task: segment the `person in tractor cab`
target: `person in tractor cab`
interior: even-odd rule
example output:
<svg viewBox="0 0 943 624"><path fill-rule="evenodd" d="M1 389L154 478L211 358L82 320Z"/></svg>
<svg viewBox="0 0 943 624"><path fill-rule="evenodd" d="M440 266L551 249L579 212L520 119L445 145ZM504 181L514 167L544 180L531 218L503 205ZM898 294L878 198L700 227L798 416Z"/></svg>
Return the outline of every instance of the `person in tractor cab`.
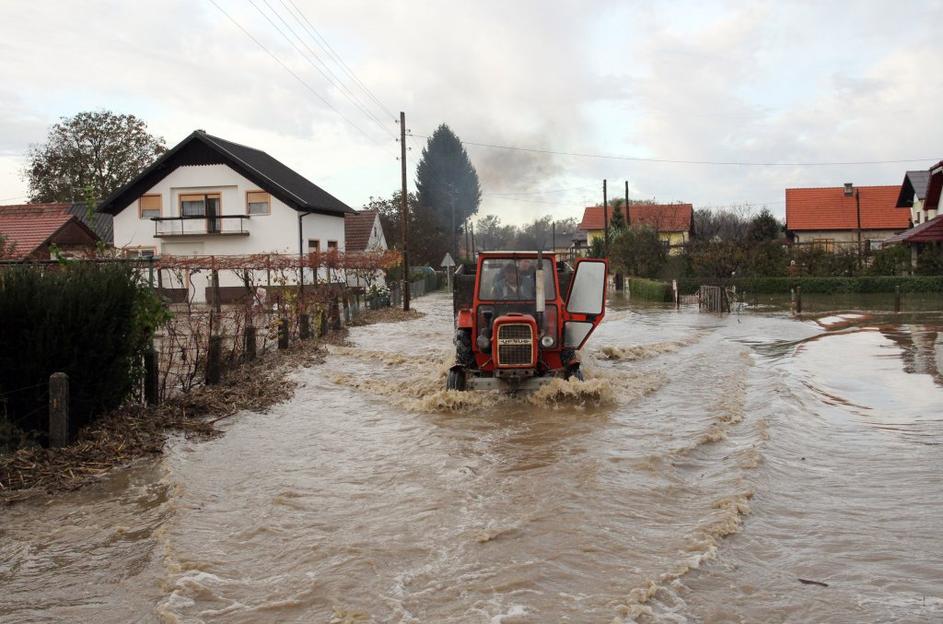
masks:
<svg viewBox="0 0 943 624"><path fill-rule="evenodd" d="M497 275L493 287L493 298L497 300L528 300L534 298L534 281L532 272L529 281L526 275L523 275L516 262L509 260Z"/></svg>

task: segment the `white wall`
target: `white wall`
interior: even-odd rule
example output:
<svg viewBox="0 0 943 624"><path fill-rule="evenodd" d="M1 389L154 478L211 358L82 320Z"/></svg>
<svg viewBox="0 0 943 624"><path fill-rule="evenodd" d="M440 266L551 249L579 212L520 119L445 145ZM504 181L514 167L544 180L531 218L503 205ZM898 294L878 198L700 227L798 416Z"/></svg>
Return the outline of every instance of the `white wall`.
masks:
<svg viewBox="0 0 943 624"><path fill-rule="evenodd" d="M243 255L268 253L295 254L299 252L298 227L298 212L271 196L271 210L269 215L252 215L242 223L249 235L209 234L169 237L155 237L155 222L139 217L138 200L133 201L113 218L115 248L152 248L157 254L172 255ZM220 215L247 215L246 192L261 190L258 186L225 165L181 166L143 194L161 196L162 217L179 216L179 198L181 194L200 193L220 193ZM303 252L307 253L308 239L320 239L322 251L326 250L328 240L337 241L340 251L344 249L344 217L311 213L302 218L302 236ZM221 286L233 286L241 284L229 271L221 273ZM223 219L223 232L238 228L238 219ZM205 284L205 276L194 283L197 288L197 301L203 300L202 289ZM322 271L319 279L326 279Z"/></svg>

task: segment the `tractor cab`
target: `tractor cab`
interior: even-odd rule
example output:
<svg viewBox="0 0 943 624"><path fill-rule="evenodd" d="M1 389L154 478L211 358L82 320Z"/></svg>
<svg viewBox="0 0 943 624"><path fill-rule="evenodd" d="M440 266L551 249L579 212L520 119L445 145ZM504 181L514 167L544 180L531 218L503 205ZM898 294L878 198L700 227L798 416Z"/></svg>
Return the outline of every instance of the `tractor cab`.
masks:
<svg viewBox="0 0 943 624"><path fill-rule="evenodd" d="M535 252L480 252L472 273L465 264L455 275L453 297L456 331L455 335L456 361L450 370L447 388L458 390L504 386L513 391L539 385L541 381L557 377L582 379L578 351L604 316L607 275L607 261L600 259L579 259L574 269L551 253Z"/></svg>

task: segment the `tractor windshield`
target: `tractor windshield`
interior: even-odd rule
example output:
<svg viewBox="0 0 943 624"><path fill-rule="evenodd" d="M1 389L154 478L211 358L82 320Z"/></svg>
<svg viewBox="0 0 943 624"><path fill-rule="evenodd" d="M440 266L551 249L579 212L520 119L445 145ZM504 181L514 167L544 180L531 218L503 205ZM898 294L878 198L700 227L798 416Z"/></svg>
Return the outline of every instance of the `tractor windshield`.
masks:
<svg viewBox="0 0 943 624"><path fill-rule="evenodd" d="M534 300L536 291L535 283L537 259L487 259L483 261L479 295L480 300L499 301L521 301ZM556 299L556 291L552 264L550 260L543 259L543 268L546 300Z"/></svg>

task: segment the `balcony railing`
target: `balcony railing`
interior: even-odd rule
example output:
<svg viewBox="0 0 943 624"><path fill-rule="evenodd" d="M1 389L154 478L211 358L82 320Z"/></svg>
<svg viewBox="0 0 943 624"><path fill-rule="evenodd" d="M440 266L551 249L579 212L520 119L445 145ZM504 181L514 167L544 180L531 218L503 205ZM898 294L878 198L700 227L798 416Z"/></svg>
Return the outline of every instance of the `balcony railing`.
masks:
<svg viewBox="0 0 943 624"><path fill-rule="evenodd" d="M191 236L236 235L248 236L249 232L247 225L248 215L220 215L212 217L198 216L157 217L151 219L155 224L155 237Z"/></svg>

